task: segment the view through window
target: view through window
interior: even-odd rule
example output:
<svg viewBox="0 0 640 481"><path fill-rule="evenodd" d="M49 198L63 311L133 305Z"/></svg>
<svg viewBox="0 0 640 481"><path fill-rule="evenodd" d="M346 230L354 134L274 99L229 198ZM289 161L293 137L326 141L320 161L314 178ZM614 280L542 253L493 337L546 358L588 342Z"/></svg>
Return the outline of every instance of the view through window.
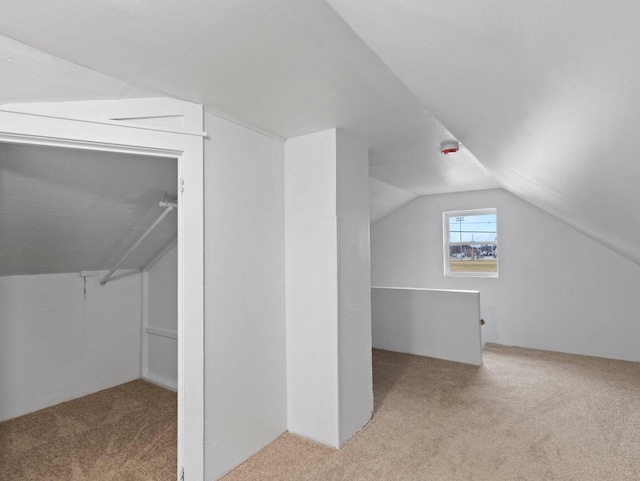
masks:
<svg viewBox="0 0 640 481"><path fill-rule="evenodd" d="M456 276L462 276L497 277L498 273L497 217L496 209L482 209L478 210L449 212L444 212L445 248L445 275Z"/></svg>

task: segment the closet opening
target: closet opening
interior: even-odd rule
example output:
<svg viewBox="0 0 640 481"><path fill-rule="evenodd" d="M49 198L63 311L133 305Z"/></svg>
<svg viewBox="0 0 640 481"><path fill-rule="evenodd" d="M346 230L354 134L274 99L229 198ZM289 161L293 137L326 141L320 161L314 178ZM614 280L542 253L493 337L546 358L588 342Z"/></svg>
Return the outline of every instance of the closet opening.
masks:
<svg viewBox="0 0 640 481"><path fill-rule="evenodd" d="M2 142L0 146L0 446L4 471L16 479L134 479L142 472L150 479L174 479L178 469L179 305L179 269L178 265L180 218L178 155L138 153Z"/></svg>

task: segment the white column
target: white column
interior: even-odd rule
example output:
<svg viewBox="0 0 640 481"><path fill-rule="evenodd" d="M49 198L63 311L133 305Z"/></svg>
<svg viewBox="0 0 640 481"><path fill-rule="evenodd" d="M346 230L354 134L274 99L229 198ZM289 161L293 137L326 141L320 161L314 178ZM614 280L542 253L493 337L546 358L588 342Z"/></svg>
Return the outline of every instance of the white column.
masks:
<svg viewBox="0 0 640 481"><path fill-rule="evenodd" d="M285 214L288 430L330 446L339 447L370 420L373 404L372 388L368 184L368 149L339 130L330 130L290 139L285 143Z"/></svg>

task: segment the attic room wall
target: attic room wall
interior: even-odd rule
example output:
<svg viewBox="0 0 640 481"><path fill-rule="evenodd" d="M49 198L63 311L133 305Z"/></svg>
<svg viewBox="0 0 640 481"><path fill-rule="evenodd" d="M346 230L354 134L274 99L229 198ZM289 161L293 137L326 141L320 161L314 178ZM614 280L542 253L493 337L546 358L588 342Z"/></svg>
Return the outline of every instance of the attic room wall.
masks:
<svg viewBox="0 0 640 481"><path fill-rule="evenodd" d="M0 277L0 421L8 419L136 379L140 377L140 329L141 283L140 274L110 282L102 288L99 284L99 277L87 277L86 281L77 273Z"/></svg>
<svg viewBox="0 0 640 481"><path fill-rule="evenodd" d="M284 291L284 177L283 142L205 112L205 128L210 137L205 144L205 479L214 481L287 430L286 393L286 353Z"/></svg>
<svg viewBox="0 0 640 481"><path fill-rule="evenodd" d="M151 381L175 390L177 389L177 316L178 312L177 259L177 246L163 256L149 271L144 273L144 283L143 287L146 291L144 296L147 310L144 317L143 342L147 344L143 354L143 377Z"/></svg>
<svg viewBox="0 0 640 481"><path fill-rule="evenodd" d="M368 148L338 128L287 139L285 146L285 198L287 379L288 430L331 447L340 447L370 420L373 409L371 362L371 309L369 261Z"/></svg>
<svg viewBox="0 0 640 481"><path fill-rule="evenodd" d="M636 301L640 281L640 267L618 255L560 221L506 191L496 190L419 197L371 227L372 285L389 286L480 290L482 315L488 323L483 328L483 341L503 344L634 361L640 361L640 304ZM445 278L443 274L442 212L495 206L498 212L499 278Z"/></svg>

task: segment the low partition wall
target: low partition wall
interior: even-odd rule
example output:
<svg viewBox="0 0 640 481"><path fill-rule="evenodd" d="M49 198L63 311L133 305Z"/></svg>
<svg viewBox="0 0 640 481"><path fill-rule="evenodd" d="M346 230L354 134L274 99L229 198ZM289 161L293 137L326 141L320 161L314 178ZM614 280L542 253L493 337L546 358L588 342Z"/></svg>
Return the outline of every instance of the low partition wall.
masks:
<svg viewBox="0 0 640 481"><path fill-rule="evenodd" d="M413 354L476 365L482 365L482 349L480 315L480 291L472 291L377 287L372 287L372 339L374 348Z"/></svg>

